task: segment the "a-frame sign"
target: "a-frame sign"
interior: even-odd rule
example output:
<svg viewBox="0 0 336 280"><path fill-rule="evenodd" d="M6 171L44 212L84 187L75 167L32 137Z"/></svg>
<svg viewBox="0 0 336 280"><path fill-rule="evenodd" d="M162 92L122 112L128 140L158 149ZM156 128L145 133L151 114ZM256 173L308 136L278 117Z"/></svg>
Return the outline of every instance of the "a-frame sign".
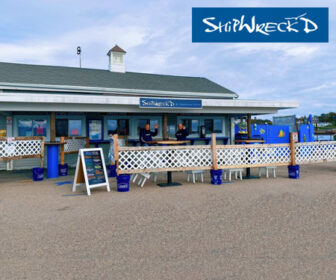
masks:
<svg viewBox="0 0 336 280"><path fill-rule="evenodd" d="M110 192L110 188L105 164L103 152L102 148L91 148L87 149L81 149L79 150L77 162L75 174L73 186L73 192L76 192L76 187L84 183L85 183L88 196L91 195L91 189L93 188L102 187L106 186L108 192Z"/></svg>

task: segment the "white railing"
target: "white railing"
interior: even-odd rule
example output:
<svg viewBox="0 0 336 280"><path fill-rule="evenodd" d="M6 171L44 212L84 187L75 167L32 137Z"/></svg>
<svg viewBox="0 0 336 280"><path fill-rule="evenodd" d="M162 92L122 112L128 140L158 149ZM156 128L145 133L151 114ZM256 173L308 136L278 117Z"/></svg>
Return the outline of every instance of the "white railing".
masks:
<svg viewBox="0 0 336 280"><path fill-rule="evenodd" d="M74 137L70 138L66 137L64 139L64 152L65 154L70 153L75 153L82 149L86 148L87 144L87 139L84 137Z"/></svg>
<svg viewBox="0 0 336 280"><path fill-rule="evenodd" d="M115 155L118 166L117 170L118 174L150 172L171 171L218 169L241 168L272 166L285 166L297 164L314 163L330 161L336 161L336 142L324 142L281 144L264 144L242 145L216 145L216 141L214 136L211 146L207 145L201 146L172 146L158 147L160 146L142 147L115 147Z"/></svg>
<svg viewBox="0 0 336 280"><path fill-rule="evenodd" d="M296 163L299 164L303 164L323 162L332 161L336 161L336 141L329 141L327 142L318 142L300 143L296 143L295 148L295 155Z"/></svg>
<svg viewBox="0 0 336 280"><path fill-rule="evenodd" d="M119 147L118 156L118 170L122 173L158 172L163 171L177 171L197 169L211 169L212 161L212 154L210 146L171 146L169 147Z"/></svg>
<svg viewBox="0 0 336 280"><path fill-rule="evenodd" d="M78 153L79 150L81 149L88 148L89 146L89 140L87 137L83 137L79 136L80 137L60 137L61 149L61 164L63 165L65 162L65 155L69 154Z"/></svg>
<svg viewBox="0 0 336 280"><path fill-rule="evenodd" d="M218 168L222 169L231 168L253 167L270 166L274 166L289 165L291 159L290 156L290 144L275 144L273 145L255 144L253 145L221 145L216 147L217 155L217 162Z"/></svg>
<svg viewBox="0 0 336 280"><path fill-rule="evenodd" d="M23 159L30 158L41 158L41 167L43 167L44 149L44 137L0 137L0 160L7 161Z"/></svg>

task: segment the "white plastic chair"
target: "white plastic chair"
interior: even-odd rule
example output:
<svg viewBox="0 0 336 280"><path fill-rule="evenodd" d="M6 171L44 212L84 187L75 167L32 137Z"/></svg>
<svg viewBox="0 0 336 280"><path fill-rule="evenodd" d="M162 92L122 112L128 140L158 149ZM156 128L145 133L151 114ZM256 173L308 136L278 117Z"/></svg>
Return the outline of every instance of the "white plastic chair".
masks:
<svg viewBox="0 0 336 280"><path fill-rule="evenodd" d="M202 184L204 181L204 170L190 170L188 171L187 172L187 180L189 183L190 179L190 175L192 175L193 182L194 184L197 180L197 175L200 174Z"/></svg>
<svg viewBox="0 0 336 280"><path fill-rule="evenodd" d="M142 185L140 186L143 187L145 183L150 177L150 173L141 173L140 176L140 178L138 182L138 185Z"/></svg>
<svg viewBox="0 0 336 280"><path fill-rule="evenodd" d="M259 170L258 174L260 178L261 176L262 170L265 169L265 174L266 178L269 178L269 170L272 170L273 172L273 177L276 178L276 168L278 167L274 166L269 166L265 167L260 167Z"/></svg>
<svg viewBox="0 0 336 280"><path fill-rule="evenodd" d="M243 168L235 168L233 169L227 169L223 170L223 174L224 180L226 180L226 176L227 174L225 173L228 173L229 177L229 181L233 180L232 179L232 173L234 173L236 181L238 179L238 175L239 175L239 179L242 180L242 176Z"/></svg>

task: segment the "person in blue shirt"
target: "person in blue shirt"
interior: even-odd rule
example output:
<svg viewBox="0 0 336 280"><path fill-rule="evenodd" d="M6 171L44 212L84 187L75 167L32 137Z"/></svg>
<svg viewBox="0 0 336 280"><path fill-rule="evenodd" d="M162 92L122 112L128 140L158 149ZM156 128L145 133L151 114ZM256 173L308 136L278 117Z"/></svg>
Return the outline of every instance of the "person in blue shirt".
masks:
<svg viewBox="0 0 336 280"><path fill-rule="evenodd" d="M159 124L156 124L154 127L154 132L150 130L150 124L147 123L145 126L145 128L141 129L139 139L142 146L147 146L150 144L146 143L152 141L152 137L154 137L158 134L158 130Z"/></svg>
<svg viewBox="0 0 336 280"><path fill-rule="evenodd" d="M178 129L175 135L178 141L185 141L187 137L189 134L189 133L185 126L181 125L183 124L181 123L178 124Z"/></svg>

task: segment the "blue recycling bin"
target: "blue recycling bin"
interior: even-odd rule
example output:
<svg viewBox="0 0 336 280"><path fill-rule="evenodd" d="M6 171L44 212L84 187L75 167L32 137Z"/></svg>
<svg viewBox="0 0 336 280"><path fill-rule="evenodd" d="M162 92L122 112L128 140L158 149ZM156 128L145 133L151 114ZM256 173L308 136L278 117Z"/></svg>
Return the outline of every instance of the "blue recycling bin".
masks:
<svg viewBox="0 0 336 280"><path fill-rule="evenodd" d="M221 185L222 183L222 171L221 169L219 170L210 170L211 178L211 184L216 185Z"/></svg>
<svg viewBox="0 0 336 280"><path fill-rule="evenodd" d="M115 178L117 175L116 169L116 165L108 165L107 167L108 177L110 177Z"/></svg>
<svg viewBox="0 0 336 280"><path fill-rule="evenodd" d="M32 169L33 179L33 181L42 181L44 178L44 168L36 167Z"/></svg>
<svg viewBox="0 0 336 280"><path fill-rule="evenodd" d="M49 142L45 144L47 145L47 178L58 178L58 166L59 148L59 143L55 142Z"/></svg>
<svg viewBox="0 0 336 280"><path fill-rule="evenodd" d="M66 164L61 165L63 164L59 164L58 166L58 170L59 176L67 176L68 174L68 164L64 163Z"/></svg>
<svg viewBox="0 0 336 280"><path fill-rule="evenodd" d="M120 192L128 192L130 188L130 175L128 174L122 174L117 176L117 191Z"/></svg>
<svg viewBox="0 0 336 280"><path fill-rule="evenodd" d="M298 165L292 165L288 166L288 177L291 179L299 179L300 177L300 166Z"/></svg>

